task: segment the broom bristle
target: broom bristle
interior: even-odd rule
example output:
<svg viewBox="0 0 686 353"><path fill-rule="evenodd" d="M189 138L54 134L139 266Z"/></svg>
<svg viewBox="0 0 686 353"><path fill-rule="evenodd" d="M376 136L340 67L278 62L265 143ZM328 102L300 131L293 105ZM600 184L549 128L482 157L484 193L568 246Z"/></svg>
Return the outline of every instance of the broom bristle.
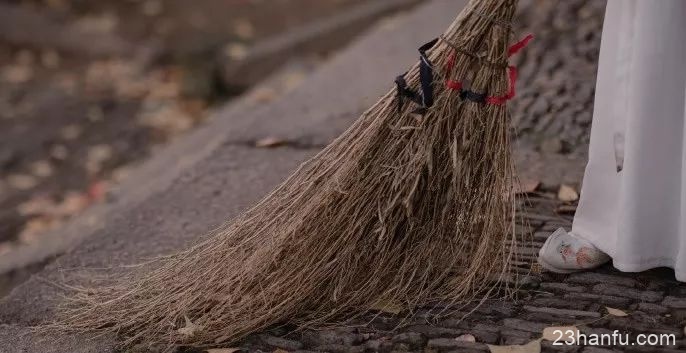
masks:
<svg viewBox="0 0 686 353"><path fill-rule="evenodd" d="M306 163L261 202L235 220L222 226L191 248L114 279L115 284L79 292L61 308L56 326L73 331L106 331L120 333L124 345L142 341L151 345L207 345L228 344L277 323L289 323L303 327L342 320L366 311L380 302L396 302L410 309L437 301L457 305L479 300L499 289L498 282L506 277L514 246L513 218L513 168L510 156L510 125L505 106L477 103L461 99L458 93L447 89L438 81L435 106L422 117L413 116L408 106L398 115L395 94L391 91L330 145ZM507 89L506 67L492 64L506 62L509 29L492 19L512 20L516 0L472 1L429 54L437 69L446 66L455 45L467 52L455 52L454 71L438 73L462 80L471 78L472 90L502 95ZM419 84L416 66L406 76L411 87ZM468 53L485 52L483 63Z"/></svg>

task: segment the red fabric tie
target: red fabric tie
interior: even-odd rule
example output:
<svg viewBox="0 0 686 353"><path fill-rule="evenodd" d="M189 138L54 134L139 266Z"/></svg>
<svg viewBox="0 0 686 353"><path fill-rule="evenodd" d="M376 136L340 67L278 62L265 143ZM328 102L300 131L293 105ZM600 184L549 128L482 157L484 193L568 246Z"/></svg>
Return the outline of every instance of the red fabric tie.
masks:
<svg viewBox="0 0 686 353"><path fill-rule="evenodd" d="M518 74L516 67L512 66L508 66L509 88L507 94L500 96L492 96L486 98L486 103L496 105L501 105L505 104L507 100L513 99L516 93L515 87ZM528 43L535 37L531 34L525 35L525 37L508 48L508 57L512 56L528 45ZM462 91L462 82L450 79L446 79L446 87L453 90ZM450 72L455 63L455 54L453 51L446 65L446 72Z"/></svg>
<svg viewBox="0 0 686 353"><path fill-rule="evenodd" d="M534 38L533 34L528 34L528 35L518 42L512 45L508 50L508 57L513 55L515 54L527 45Z"/></svg>
<svg viewBox="0 0 686 353"><path fill-rule="evenodd" d="M509 78L509 90L505 95L501 96L495 96L487 97L486 100L487 103L497 105L501 105L506 103L506 101L512 99L516 94L515 90L517 75L518 73L516 67L512 66L508 66Z"/></svg>

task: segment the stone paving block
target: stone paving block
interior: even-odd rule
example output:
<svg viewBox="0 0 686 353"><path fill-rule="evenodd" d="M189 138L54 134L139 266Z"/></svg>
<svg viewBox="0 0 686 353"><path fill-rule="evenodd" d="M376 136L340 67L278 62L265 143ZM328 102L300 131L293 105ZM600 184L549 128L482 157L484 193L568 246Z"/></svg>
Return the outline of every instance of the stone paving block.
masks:
<svg viewBox="0 0 686 353"><path fill-rule="evenodd" d="M534 240L541 241L539 242L544 242L547 240L551 233L547 231L544 232L542 231L538 232L534 232Z"/></svg>
<svg viewBox="0 0 686 353"><path fill-rule="evenodd" d="M481 314L489 315L493 315L500 316L498 315L508 316L512 316L515 310L515 306L512 302L500 301L493 302L488 302L481 306L477 308L477 312Z"/></svg>
<svg viewBox="0 0 686 353"><path fill-rule="evenodd" d="M343 330L322 330L320 331L303 331L301 340L305 345L314 347L315 346L333 345L337 344L344 345L356 345L363 341L363 337L359 334L346 332Z"/></svg>
<svg viewBox="0 0 686 353"><path fill-rule="evenodd" d="M432 348L441 351L453 350L463 348L470 349L483 350L487 350L487 346L485 344L477 342L464 342L449 338L437 338L433 339L430 339L427 344L427 348Z"/></svg>
<svg viewBox="0 0 686 353"><path fill-rule="evenodd" d="M663 306L657 304L651 303L645 303L641 302L643 303L638 303L635 308L637 310L647 313L654 314L663 315L669 312L669 309ZM666 296L665 301L667 297Z"/></svg>
<svg viewBox="0 0 686 353"><path fill-rule="evenodd" d="M303 348L303 344L300 342L295 340L283 338L265 334L260 336L260 340L266 344L277 348L281 348L285 350L292 351L298 350Z"/></svg>
<svg viewBox="0 0 686 353"><path fill-rule="evenodd" d="M537 297L528 303L533 306L546 307L551 307L563 309L576 310L583 310L587 309L590 304L590 301L578 300L567 300L563 298L555 297Z"/></svg>
<svg viewBox="0 0 686 353"><path fill-rule="evenodd" d="M528 331L523 331L515 329L507 328L500 328L500 333L502 337L516 337L528 339L532 338L534 334L541 334L542 330L538 332L533 333Z"/></svg>
<svg viewBox="0 0 686 353"><path fill-rule="evenodd" d="M441 327L428 325L414 325L403 328L403 331L407 332L411 332L423 334L427 338L456 337L464 333L462 330L457 330L457 329Z"/></svg>
<svg viewBox="0 0 686 353"><path fill-rule="evenodd" d="M542 333L543 329L549 325L542 323L536 322L532 322L515 318L508 318L503 320L503 326L509 328L538 334Z"/></svg>
<svg viewBox="0 0 686 353"><path fill-rule="evenodd" d="M341 353L362 353L366 350L364 346L351 346L340 344L329 344L327 345L323 345L315 347L314 351L320 352Z"/></svg>
<svg viewBox="0 0 686 353"><path fill-rule="evenodd" d="M393 343L387 340L370 340L366 342L365 343L365 349L366 351L375 352L386 352L390 351L393 347Z"/></svg>
<svg viewBox="0 0 686 353"><path fill-rule="evenodd" d="M631 353L682 353L685 351L681 349L671 348L653 347L649 346L634 346L629 348L624 352Z"/></svg>
<svg viewBox="0 0 686 353"><path fill-rule="evenodd" d="M393 351L400 352L407 352L411 351L411 348L409 344L403 343L395 343L393 346Z"/></svg>
<svg viewBox="0 0 686 353"><path fill-rule="evenodd" d="M629 298L631 299L649 302L656 302L662 300L664 295L660 292L652 291L643 291L626 287L605 283L601 283L603 284L598 284L593 287L593 292L608 295Z"/></svg>
<svg viewBox="0 0 686 353"><path fill-rule="evenodd" d="M412 348L418 348L424 344L425 340L421 333L413 332L405 332L395 335L392 339L392 343L403 343L407 344Z"/></svg>
<svg viewBox="0 0 686 353"><path fill-rule="evenodd" d="M584 353L618 353L622 351L610 349L598 347L590 346L588 346L583 348L581 352Z"/></svg>
<svg viewBox="0 0 686 353"><path fill-rule="evenodd" d="M470 330L470 334L471 334L475 337L477 342L479 342L491 344L496 344L498 341L500 337L498 333L496 332L485 331L481 330L473 329L474 330Z"/></svg>
<svg viewBox="0 0 686 353"><path fill-rule="evenodd" d="M531 338L527 338L514 336L503 336L500 345L523 345L531 341Z"/></svg>
<svg viewBox="0 0 686 353"><path fill-rule="evenodd" d="M532 312L548 314L558 316L584 317L597 318L601 316L601 314L597 312L578 310L563 309L547 307L541 307L526 305L522 307L524 310Z"/></svg>
<svg viewBox="0 0 686 353"><path fill-rule="evenodd" d="M548 291L559 292L569 293L570 292L585 292L586 288L582 286L573 286L566 283L556 283L544 282L540 284L540 289Z"/></svg>
<svg viewBox="0 0 686 353"><path fill-rule="evenodd" d="M552 342L544 340L541 343L541 347L543 352L551 351L552 352L562 352L569 353L578 352L580 351L582 347L575 345L553 345L553 342Z"/></svg>
<svg viewBox="0 0 686 353"><path fill-rule="evenodd" d="M668 326L658 322L642 322L635 320L630 317L616 317L610 316L605 319L607 324L605 326L612 331L613 329L629 331L635 333L646 333L675 335L676 339L681 339L684 335L683 328L679 328Z"/></svg>
<svg viewBox="0 0 686 353"><path fill-rule="evenodd" d="M548 313L528 312L522 312L518 317L524 320L535 322L545 323L549 326L570 325L576 324L580 319L575 317L569 316L561 316L553 315Z"/></svg>
<svg viewBox="0 0 686 353"><path fill-rule="evenodd" d="M681 298L670 296L666 296L662 302L662 305L669 308L676 309L686 309L686 298Z"/></svg>
<svg viewBox="0 0 686 353"><path fill-rule="evenodd" d="M631 302L630 298L619 297L611 295L598 294L588 293L568 293L564 295L564 299L572 300L595 301L602 304L610 306L619 308L628 306Z"/></svg>
<svg viewBox="0 0 686 353"><path fill-rule="evenodd" d="M583 325L578 325L580 326L577 326L581 332L587 335L611 335L614 331L603 327L591 327Z"/></svg>
<svg viewBox="0 0 686 353"><path fill-rule="evenodd" d="M638 282L634 279L617 275L611 275L593 272L578 272L570 275L566 280L566 282L582 284L610 284L620 286L624 286L633 288L637 286Z"/></svg>
<svg viewBox="0 0 686 353"><path fill-rule="evenodd" d="M686 310L684 309L671 309L669 313L664 315L666 316L669 315L672 319L678 322L685 322L686 324Z"/></svg>

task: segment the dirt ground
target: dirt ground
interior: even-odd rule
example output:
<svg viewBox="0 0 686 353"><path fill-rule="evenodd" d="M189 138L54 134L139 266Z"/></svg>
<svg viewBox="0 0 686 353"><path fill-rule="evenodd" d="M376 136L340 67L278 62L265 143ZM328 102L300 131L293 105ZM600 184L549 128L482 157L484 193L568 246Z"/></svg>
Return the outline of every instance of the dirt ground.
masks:
<svg viewBox="0 0 686 353"><path fill-rule="evenodd" d="M0 0L0 256L20 243L40 242L41 234L58 226L93 203L102 201L109 187L126 177L131 165L144 159L155 149L205 121L209 108L241 93L219 73L223 58L241 55L247 48L263 39L312 21L330 16L364 0Z"/></svg>

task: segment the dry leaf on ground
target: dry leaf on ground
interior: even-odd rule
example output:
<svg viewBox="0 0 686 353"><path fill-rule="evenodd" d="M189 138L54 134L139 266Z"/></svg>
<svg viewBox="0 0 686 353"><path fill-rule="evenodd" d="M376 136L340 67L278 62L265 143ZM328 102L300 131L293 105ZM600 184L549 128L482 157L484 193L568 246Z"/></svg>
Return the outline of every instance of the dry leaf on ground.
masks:
<svg viewBox="0 0 686 353"><path fill-rule="evenodd" d="M203 327L192 322L188 317L184 316L185 324L184 328L180 328L176 331L180 334L187 337L193 337L195 334L203 329ZM218 352L214 352L212 353L216 353Z"/></svg>
<svg viewBox="0 0 686 353"><path fill-rule="evenodd" d="M9 186L15 189L23 191L31 189L38 185L39 182L37 178L32 175L26 174L14 174L7 177L7 182Z"/></svg>
<svg viewBox="0 0 686 353"><path fill-rule="evenodd" d="M279 348L278 348L271 353L289 353L289 351Z"/></svg>
<svg viewBox="0 0 686 353"><path fill-rule="evenodd" d="M402 306L397 303L385 300L381 300L371 307L371 310L375 310L383 312L392 314L396 314L400 313L403 309Z"/></svg>
<svg viewBox="0 0 686 353"><path fill-rule="evenodd" d="M216 349L208 349L207 348L206 353L233 353L238 352L242 349L238 348L220 348Z"/></svg>
<svg viewBox="0 0 686 353"><path fill-rule="evenodd" d="M244 40L252 39L255 35L255 29L253 24L247 19L242 18L237 20L233 23L233 31L235 35Z"/></svg>
<svg viewBox="0 0 686 353"><path fill-rule="evenodd" d="M281 146L287 144L287 141L283 139L276 137L266 137L261 139L260 139L255 142L255 146L261 148L269 148Z"/></svg>
<svg viewBox="0 0 686 353"><path fill-rule="evenodd" d="M574 342L579 335L580 332L578 328L574 326L554 326L550 327L546 327L543 331L543 335L542 338L549 341L554 342Z"/></svg>
<svg viewBox="0 0 686 353"><path fill-rule="evenodd" d="M462 342L476 342L476 337L470 334L464 334L455 338L455 340Z"/></svg>
<svg viewBox="0 0 686 353"><path fill-rule="evenodd" d="M238 43L229 43L224 49L224 53L231 59L235 61L239 61L245 59L248 55L248 48L244 44Z"/></svg>
<svg viewBox="0 0 686 353"><path fill-rule="evenodd" d="M609 315L615 316L618 317L624 317L628 316L628 314L622 310L614 308L608 307L607 306L605 307Z"/></svg>
<svg viewBox="0 0 686 353"><path fill-rule="evenodd" d="M520 181L520 182L515 184L515 193L518 194L527 194L535 192L537 190L541 183L539 180L527 179L525 179Z"/></svg>
<svg viewBox="0 0 686 353"><path fill-rule="evenodd" d="M565 202L570 202L578 200L579 196L578 192L571 186L564 184L562 184L559 189L558 194L558 199Z"/></svg>
<svg viewBox="0 0 686 353"><path fill-rule="evenodd" d="M541 353L541 339L537 339L535 340L523 345L513 345L505 346L491 345L487 345L491 353Z"/></svg>

